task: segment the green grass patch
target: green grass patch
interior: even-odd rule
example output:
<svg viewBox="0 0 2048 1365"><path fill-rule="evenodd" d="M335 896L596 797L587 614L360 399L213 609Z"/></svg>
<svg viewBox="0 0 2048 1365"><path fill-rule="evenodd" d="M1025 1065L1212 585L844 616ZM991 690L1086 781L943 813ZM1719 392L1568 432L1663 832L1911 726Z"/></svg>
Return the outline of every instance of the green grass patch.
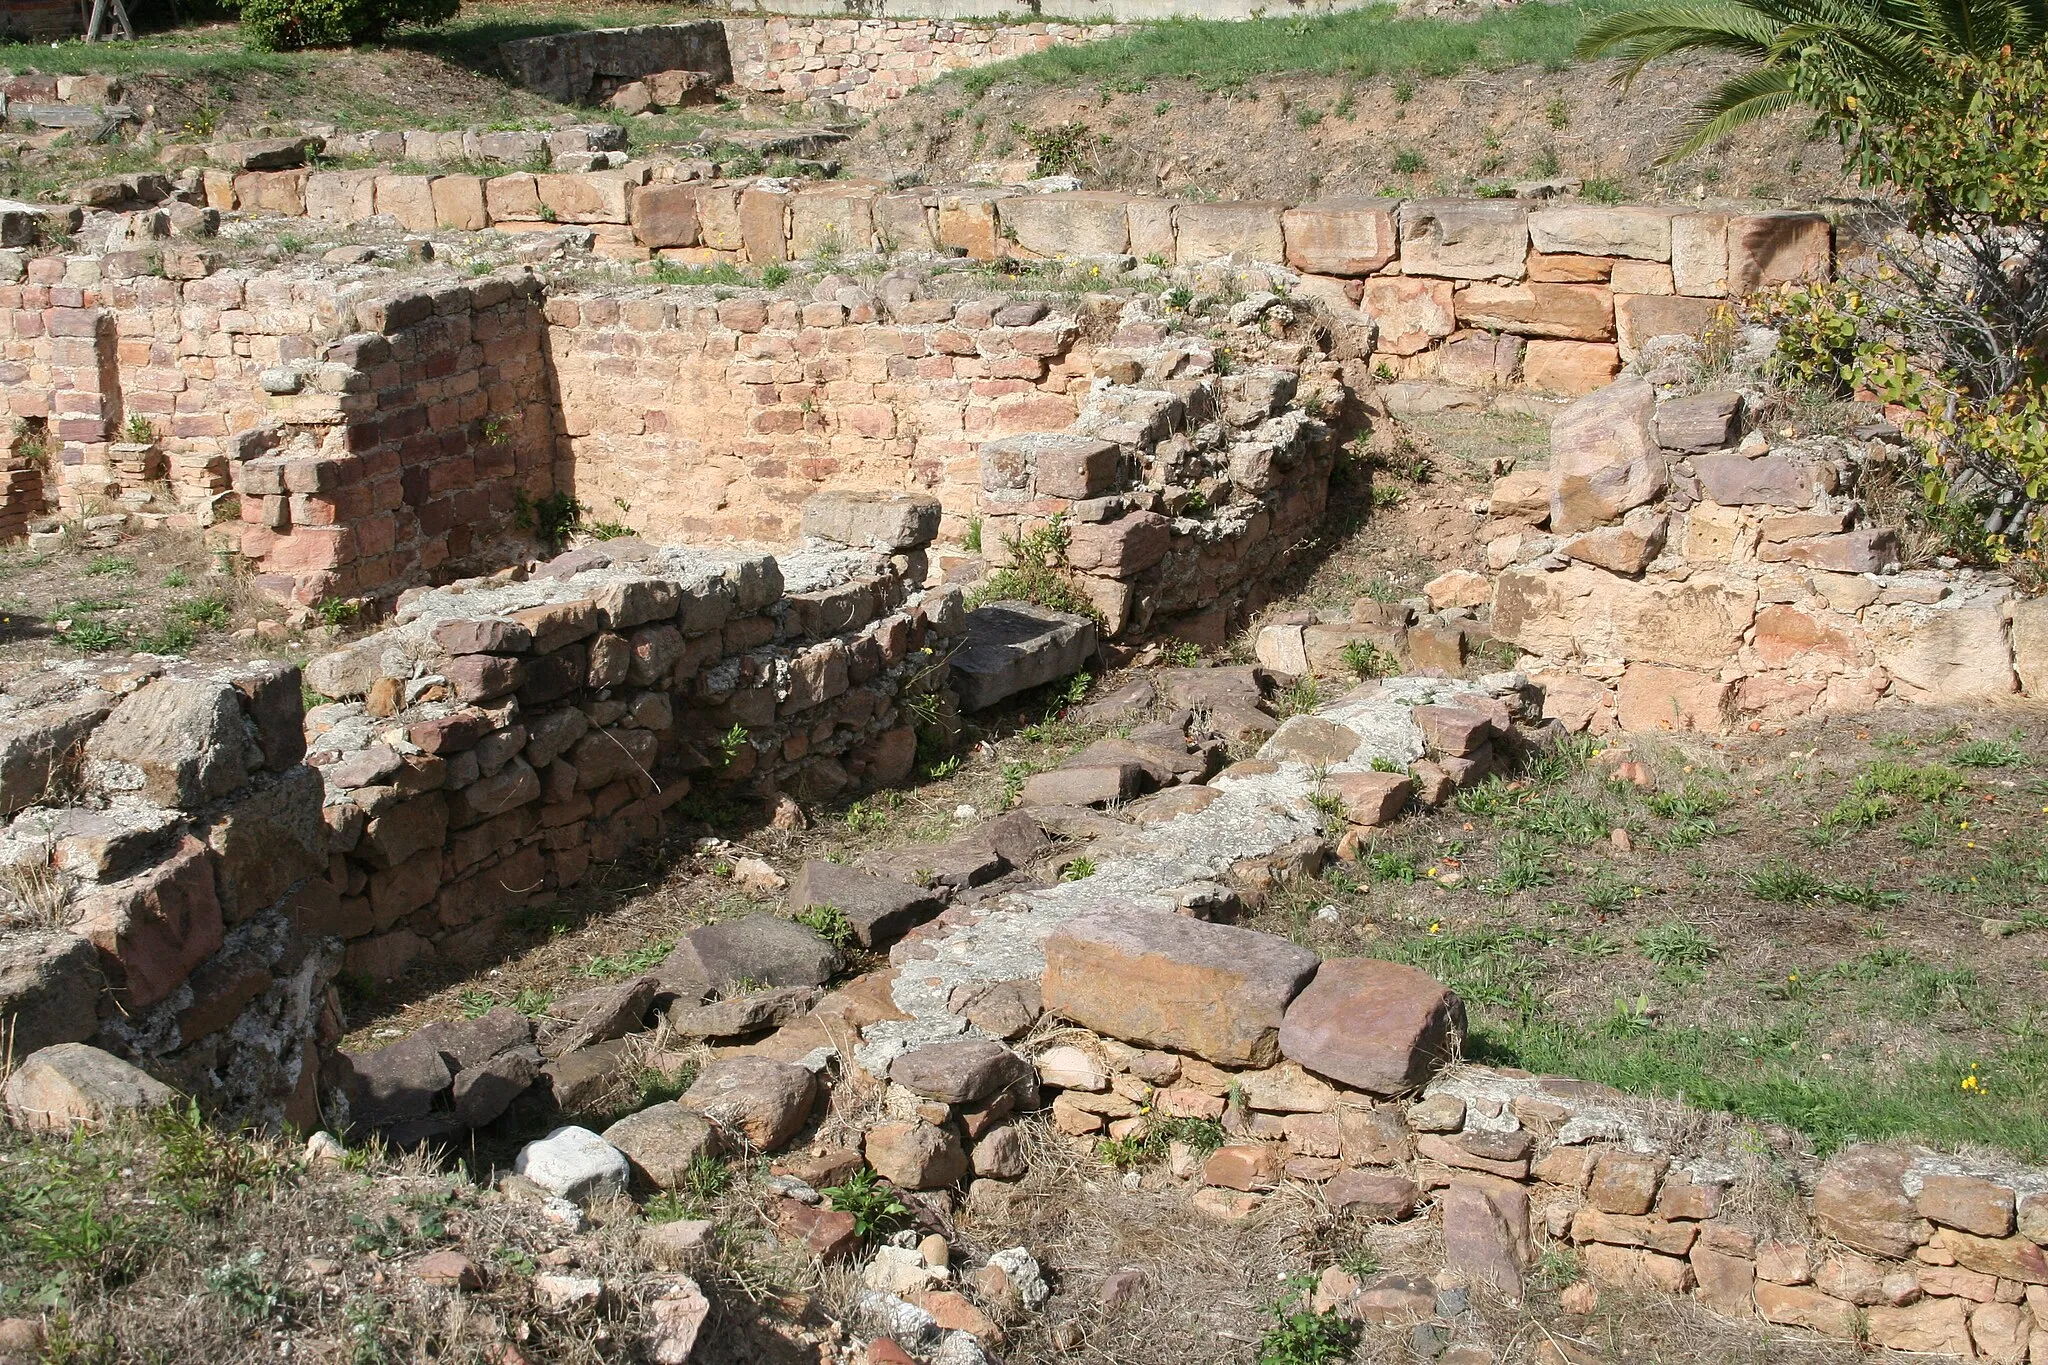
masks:
<svg viewBox="0 0 2048 1365"><path fill-rule="evenodd" d="M1279 73L1296 72L1367 77L1446 77L1474 67L1495 72L1526 63L1560 71L1574 62L1574 46L1586 20L1613 7L1608 3L1520 6L1464 22L1427 18L1400 18L1391 4L1321 16L1235 22L1177 19L1143 26L1127 37L1046 51L972 70L955 78L974 97L1010 80L1063 85L1107 80L1116 89L1134 93L1153 79L1192 78L1208 89L1230 89Z"/></svg>
<svg viewBox="0 0 2048 1365"><path fill-rule="evenodd" d="M1946 1050L1930 1058L1901 1061L1885 1069L1822 1059L1799 1018L1757 1029L1675 1027L1595 1030L1561 1020L1512 1021L1489 1017L1475 1024L1466 1055L1476 1061L1598 1081L1631 1093L1680 1098L1694 1106L1792 1126L1812 1137L1823 1154L1857 1141L1907 1138L1943 1144L1990 1143L2033 1161L2048 1158L2048 1128L2039 1117L2048 1110L2048 1041L2035 1036L1985 1056ZM1967 1089L1962 1082L1974 1074L1979 1082Z"/></svg>

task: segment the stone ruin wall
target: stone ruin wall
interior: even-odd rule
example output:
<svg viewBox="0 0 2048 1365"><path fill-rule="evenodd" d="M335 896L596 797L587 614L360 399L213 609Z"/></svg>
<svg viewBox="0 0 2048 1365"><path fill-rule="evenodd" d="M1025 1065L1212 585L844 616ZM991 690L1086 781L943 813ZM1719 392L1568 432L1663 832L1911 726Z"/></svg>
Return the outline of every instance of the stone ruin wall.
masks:
<svg viewBox="0 0 2048 1365"><path fill-rule="evenodd" d="M914 87L947 74L1063 46L1120 36L1130 30L1118 24L972 24L953 21L775 17L756 19L737 18L724 20L733 84L747 94L793 104L822 98L864 115L882 109Z"/></svg>
<svg viewBox="0 0 2048 1365"><path fill-rule="evenodd" d="M11 820L0 837L13 907L27 888L63 893L77 919L65 928L0 930L0 1026L14 1055L89 1039L219 1110L253 1120L319 1127L311 1057L341 1034L330 986L342 972L378 984L424 964L476 965L495 953L508 916L580 883L592 868L657 835L664 813L702 787L733 794L783 790L813 801L903 781L917 752L912 702L930 726L951 724L947 642L965 626L960 591L919 585L935 508L883 504L862 522L905 543L903 554L815 547L778 561L765 553L658 550L635 541L569 554L529 580L519 571L407 596L392 626L308 665L302 683L334 699L304 710L300 669L265 663L212 672L154 658L47 666L0 693L0 806Z"/></svg>
<svg viewBox="0 0 2048 1365"><path fill-rule="evenodd" d="M570 491L594 512L665 533L788 537L805 492L822 487L925 488L943 500L949 539L987 509L975 460L984 439L1066 427L1092 385L1175 380L1117 352L1176 343L1163 315L1137 320L1143 339L1083 297L1073 311L1006 326L997 301L935 297L911 284L868 292L847 281L808 300L731 297L713 306L659 289L616 299L518 276L401 291L313 271L230 269L212 248L171 238L94 258L0 254L0 351L13 415L48 423L59 506L69 513L165 479L203 525L229 486L241 496L242 548L281 593L370 596L485 563L524 500ZM1647 336L1704 327L1728 294L1830 270L1830 228L1818 215L1580 208L1545 210L1496 201L1201 205L1087 192L903 191L846 183L656 181L689 166L641 167L587 174L391 176L372 171L207 172L199 183L216 208L353 222L386 214L411 231L586 229L602 255L759 266L841 250L916 248L991 260L1110 260L1130 255L1215 270L1216 288L1243 288L1259 266L1292 269L1320 332L1316 349L1361 393L1383 367L1401 379L1578 394L1604 385ZM131 414L156 425L156 450L118 443ZM11 516L25 517L36 490L23 478Z"/></svg>

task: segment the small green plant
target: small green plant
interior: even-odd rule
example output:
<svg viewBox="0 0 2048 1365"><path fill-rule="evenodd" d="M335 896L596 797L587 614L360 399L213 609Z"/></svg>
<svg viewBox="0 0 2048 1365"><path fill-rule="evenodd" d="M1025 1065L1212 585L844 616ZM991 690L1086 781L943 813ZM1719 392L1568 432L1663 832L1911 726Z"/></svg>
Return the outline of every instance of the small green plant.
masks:
<svg viewBox="0 0 2048 1365"><path fill-rule="evenodd" d="M1422 154L1411 149L1403 149L1394 156L1392 163L1393 172L1402 175L1413 175L1426 171L1429 163Z"/></svg>
<svg viewBox="0 0 2048 1365"><path fill-rule="evenodd" d="M1373 642L1362 640L1353 640L1346 643L1342 650L1342 662L1346 668L1361 679L1371 679L1398 673L1400 669L1399 661L1389 652Z"/></svg>
<svg viewBox="0 0 2048 1365"><path fill-rule="evenodd" d="M1162 663L1174 667L1192 667L1198 665L1201 659L1201 648L1190 641L1170 637L1160 642L1160 658Z"/></svg>
<svg viewBox="0 0 2048 1365"><path fill-rule="evenodd" d="M963 547L969 554L980 554L983 544L983 519L977 516L969 519L967 529L963 537Z"/></svg>
<svg viewBox="0 0 2048 1365"><path fill-rule="evenodd" d="M793 272L791 267L782 263L768 263L761 270L761 283L764 288L772 289L780 287L792 277Z"/></svg>
<svg viewBox="0 0 2048 1365"><path fill-rule="evenodd" d="M1978 740L1963 745L1954 754L1954 761L1963 767L1982 768L2001 768L2022 765L2025 761L2025 752L2016 744L1993 740Z"/></svg>
<svg viewBox="0 0 2048 1365"><path fill-rule="evenodd" d="M1275 700L1276 710L1282 719L1312 712L1322 703L1319 685L1311 674L1300 678Z"/></svg>
<svg viewBox="0 0 2048 1365"><path fill-rule="evenodd" d="M578 527L583 509L580 503L570 494L557 492L535 499L520 489L514 497L514 524L521 529L531 531L542 544L552 550L559 550Z"/></svg>
<svg viewBox="0 0 2048 1365"><path fill-rule="evenodd" d="M1555 96L1547 103L1545 111L1545 120L1552 129L1563 130L1569 126L1571 119L1571 110L1569 101L1564 96Z"/></svg>
<svg viewBox="0 0 2048 1365"><path fill-rule="evenodd" d="M1546 144L1531 160L1529 167L1530 173L1538 179L1552 179L1560 174L1560 162L1555 148Z"/></svg>
<svg viewBox="0 0 2048 1365"><path fill-rule="evenodd" d="M512 419L502 415L495 415L484 418L479 429L484 444L494 447L510 445L514 430Z"/></svg>
<svg viewBox="0 0 2048 1365"><path fill-rule="evenodd" d="M821 1192L832 1209L850 1214L854 1217L856 1234L865 1241L886 1236L902 1225L910 1211L894 1188L883 1183L872 1169L864 1167L846 1182L825 1188Z"/></svg>
<svg viewBox="0 0 2048 1365"><path fill-rule="evenodd" d="M345 627L355 621L361 611L361 604L358 600L342 598L324 598L315 606L314 611L324 625L335 627Z"/></svg>
<svg viewBox="0 0 2048 1365"><path fill-rule="evenodd" d="M136 567L133 560L113 555L99 555L89 561L85 569L89 576L129 576L134 574Z"/></svg>
<svg viewBox="0 0 2048 1365"><path fill-rule="evenodd" d="M1747 877L1747 887L1751 895L1761 900L1790 904L1818 899L1825 893L1826 887L1822 879L1810 871L1783 859L1773 859Z"/></svg>
<svg viewBox="0 0 2048 1365"><path fill-rule="evenodd" d="M1076 881L1085 879L1093 875L1097 870L1095 860L1086 856L1081 856L1070 861L1060 872L1060 881Z"/></svg>
<svg viewBox="0 0 2048 1365"><path fill-rule="evenodd" d="M812 904L794 917L798 923L805 924L834 946L843 950L857 942L857 931L843 909L833 904Z"/></svg>
<svg viewBox="0 0 2048 1365"><path fill-rule="evenodd" d="M1613 205L1622 203L1626 197L1625 187L1620 180L1605 178L1589 178L1582 184L1581 193L1583 197L1602 204Z"/></svg>
<svg viewBox="0 0 2048 1365"><path fill-rule="evenodd" d="M1309 1305L1315 1282L1313 1277L1304 1276L1289 1280L1287 1291L1268 1311L1273 1323L1261 1335L1257 1365L1328 1365L1348 1358L1357 1336L1357 1328L1334 1311L1317 1312Z"/></svg>
<svg viewBox="0 0 2048 1365"><path fill-rule="evenodd" d="M158 1195L193 1216L216 1217L226 1212L231 1203L244 1194L267 1189L280 1173L277 1165L248 1135L222 1129L204 1119L195 1100L181 1106L173 1105L157 1111L150 1124L163 1154L151 1181Z"/></svg>
<svg viewBox="0 0 2048 1365"><path fill-rule="evenodd" d="M1020 122L1013 122L1012 130L1030 149L1036 158L1035 171L1041 177L1082 171L1085 167L1085 154L1089 139L1089 129L1076 119L1044 129L1034 129Z"/></svg>
<svg viewBox="0 0 2048 1365"><path fill-rule="evenodd" d="M710 1155L701 1153L691 1159L675 1187L650 1200L642 1210L648 1222L659 1223L701 1218L708 1212L711 1205L732 1183L732 1171L726 1163Z"/></svg>
<svg viewBox="0 0 2048 1365"><path fill-rule="evenodd" d="M748 742L749 733L744 726L736 722L730 728L718 741L722 756L722 766L730 766L737 758L740 751Z"/></svg>
<svg viewBox="0 0 2048 1365"><path fill-rule="evenodd" d="M281 1313L287 1302L286 1289L270 1276L265 1267L266 1256L262 1249L257 1248L204 1272L202 1278L207 1290L220 1300L230 1315L238 1321L248 1324L265 1322Z"/></svg>
<svg viewBox="0 0 2048 1365"><path fill-rule="evenodd" d="M1636 945L1646 958L1660 967L1702 966L1718 955L1720 946L1713 937L1696 926L1680 920L1673 920L1646 928L1637 935Z"/></svg>
<svg viewBox="0 0 2048 1365"><path fill-rule="evenodd" d="M969 605L978 606L997 600L1023 600L1048 609L1101 619L1099 611L1075 584L1066 566L1070 534L1063 514L1055 514L1041 525L1005 536L1004 543L1009 565L993 572L973 594Z"/></svg>
<svg viewBox="0 0 2048 1365"><path fill-rule="evenodd" d="M154 444L157 439L157 432L153 423L147 418L139 414L130 414L123 427L123 438L127 443L141 445Z"/></svg>

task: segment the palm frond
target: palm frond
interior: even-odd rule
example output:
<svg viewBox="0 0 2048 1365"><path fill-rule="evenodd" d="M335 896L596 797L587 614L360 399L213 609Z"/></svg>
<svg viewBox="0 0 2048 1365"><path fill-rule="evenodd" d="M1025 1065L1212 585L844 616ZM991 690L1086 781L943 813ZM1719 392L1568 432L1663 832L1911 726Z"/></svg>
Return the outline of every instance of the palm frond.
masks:
<svg viewBox="0 0 2048 1365"><path fill-rule="evenodd" d="M1676 144L1658 159L1658 164L1670 164L1692 155L1741 126L1805 103L1796 81L1796 73L1788 67L1760 67L1731 77L1700 105L1682 128Z"/></svg>

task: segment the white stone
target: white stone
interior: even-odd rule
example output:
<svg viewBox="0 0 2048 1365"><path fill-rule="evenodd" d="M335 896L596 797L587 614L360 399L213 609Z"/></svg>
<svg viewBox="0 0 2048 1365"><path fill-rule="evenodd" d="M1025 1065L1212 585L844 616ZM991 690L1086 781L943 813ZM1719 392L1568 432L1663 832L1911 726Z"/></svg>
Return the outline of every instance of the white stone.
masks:
<svg viewBox="0 0 2048 1365"><path fill-rule="evenodd" d="M940 1331L936 1319L928 1312L892 1294L870 1289L859 1295L856 1305L863 1317L883 1334L906 1348L924 1344L938 1337Z"/></svg>
<svg viewBox="0 0 2048 1365"><path fill-rule="evenodd" d="M1108 1088L1109 1080L1100 1063L1086 1052L1076 1046L1064 1045L1049 1049L1034 1060L1041 1083L1061 1089L1100 1092Z"/></svg>
<svg viewBox="0 0 2048 1365"><path fill-rule="evenodd" d="M548 1274L534 1276L533 1285L536 1304L545 1312L561 1312L587 1305L595 1305L602 1296L603 1283L599 1278Z"/></svg>
<svg viewBox="0 0 2048 1365"><path fill-rule="evenodd" d="M862 1271L862 1281L868 1288L889 1295L904 1296L921 1291L945 1280L946 1274L927 1266L916 1248L885 1245L877 1249L874 1258Z"/></svg>
<svg viewBox="0 0 2048 1365"><path fill-rule="evenodd" d="M989 1258L989 1264L999 1267L1005 1274L1011 1287L1015 1290L1026 1307L1034 1311L1042 1307L1050 1297L1050 1289L1035 1258L1022 1246L995 1252Z"/></svg>
<svg viewBox="0 0 2048 1365"><path fill-rule="evenodd" d="M555 1130L545 1138L525 1145L514 1160L514 1171L557 1196L585 1206L605 1198L625 1195L631 1171L627 1158L597 1134L581 1127L569 1126Z"/></svg>

